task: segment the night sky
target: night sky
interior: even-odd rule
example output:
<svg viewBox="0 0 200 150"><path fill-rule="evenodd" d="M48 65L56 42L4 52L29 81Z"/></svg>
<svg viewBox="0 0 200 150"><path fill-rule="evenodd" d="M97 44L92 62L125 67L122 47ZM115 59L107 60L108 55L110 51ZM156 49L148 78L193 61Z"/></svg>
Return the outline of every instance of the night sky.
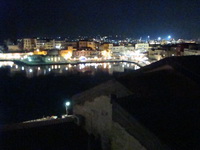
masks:
<svg viewBox="0 0 200 150"><path fill-rule="evenodd" d="M59 36L96 35L122 35L137 38L146 38L149 34L151 38L156 38L160 35L164 39L168 34L175 38L200 38L200 0L0 0L0 39L44 36L55 37Z"/></svg>

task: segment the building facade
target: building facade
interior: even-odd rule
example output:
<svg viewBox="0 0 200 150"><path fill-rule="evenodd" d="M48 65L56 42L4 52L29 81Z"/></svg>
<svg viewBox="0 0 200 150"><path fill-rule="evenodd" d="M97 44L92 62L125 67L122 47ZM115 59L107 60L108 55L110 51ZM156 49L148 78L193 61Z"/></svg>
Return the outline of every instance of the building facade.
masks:
<svg viewBox="0 0 200 150"><path fill-rule="evenodd" d="M84 92L80 94L73 96L72 99L75 103L74 108L74 113L80 115L84 116L85 120L85 128L88 133L92 134L96 137L100 137L103 150L109 150L107 149L118 150L143 150L155 148L160 150L163 148L160 142L154 135L149 132L144 128L135 120L122 108L115 101L115 97L122 98L128 96L133 93L125 87L120 83L114 80L112 80ZM131 132L127 131L127 128L132 131Z"/></svg>
<svg viewBox="0 0 200 150"><path fill-rule="evenodd" d="M23 40L23 49L26 50L34 50L36 47L36 39L26 38L24 39Z"/></svg>
<svg viewBox="0 0 200 150"><path fill-rule="evenodd" d="M72 57L75 58L79 58L83 56L83 57L90 58L95 58L100 56L101 54L101 52L96 50L76 50L74 51L73 52Z"/></svg>
<svg viewBox="0 0 200 150"><path fill-rule="evenodd" d="M11 52L19 51L22 49L18 46L20 45L8 45L8 51L13 51Z"/></svg>
<svg viewBox="0 0 200 150"><path fill-rule="evenodd" d="M96 45L94 41L79 41L78 44L79 49L84 48L91 48L92 50L96 50Z"/></svg>
<svg viewBox="0 0 200 150"><path fill-rule="evenodd" d="M100 45L100 50L103 50L101 51L106 50L111 50L113 48L113 44L109 43L102 43L104 44Z"/></svg>
<svg viewBox="0 0 200 150"><path fill-rule="evenodd" d="M66 48L66 44L65 40L55 40L55 48L58 49L65 49Z"/></svg>
<svg viewBox="0 0 200 150"><path fill-rule="evenodd" d="M76 49L78 48L78 42L74 41L67 41L65 42L66 46L65 44L66 47L71 46Z"/></svg>
<svg viewBox="0 0 200 150"><path fill-rule="evenodd" d="M55 49L55 40L46 40L46 43L44 44L44 48L48 50Z"/></svg>
<svg viewBox="0 0 200 150"><path fill-rule="evenodd" d="M131 94L131 92L125 88L120 84L117 82L113 81L109 81L109 82L100 85L92 89L85 92L80 95L76 95L71 98L75 101L74 112L75 114L79 114L85 117L85 128L89 134L93 134L97 137L99 136L101 137L102 145L102 150L111 149L112 145L111 146L112 140L112 128L113 124L112 119L112 106L110 97L110 93L112 93L116 94L120 97L125 96Z"/></svg>
<svg viewBox="0 0 200 150"><path fill-rule="evenodd" d="M135 48L136 50L145 51L143 52L148 51L149 45L148 43L139 43L135 44Z"/></svg>
<svg viewBox="0 0 200 150"><path fill-rule="evenodd" d="M188 49L184 49L184 54L182 55L187 56L196 55L200 55L200 50L194 50Z"/></svg>

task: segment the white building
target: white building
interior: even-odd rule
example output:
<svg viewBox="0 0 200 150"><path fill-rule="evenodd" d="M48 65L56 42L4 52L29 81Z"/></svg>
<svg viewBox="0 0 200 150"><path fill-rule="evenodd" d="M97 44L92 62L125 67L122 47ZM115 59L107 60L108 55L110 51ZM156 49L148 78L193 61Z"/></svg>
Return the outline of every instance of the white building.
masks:
<svg viewBox="0 0 200 150"><path fill-rule="evenodd" d="M143 52L148 51L149 45L148 43L139 43L135 44L135 48L136 50L145 51Z"/></svg>
<svg viewBox="0 0 200 150"><path fill-rule="evenodd" d="M58 49L64 49L66 46L66 42L63 40L55 40L55 48Z"/></svg>
<svg viewBox="0 0 200 150"><path fill-rule="evenodd" d="M123 55L125 50L124 46L113 46L111 50L112 56L114 57L118 57Z"/></svg>
<svg viewBox="0 0 200 150"><path fill-rule="evenodd" d="M129 53L134 51L136 49L132 46L126 46L128 47L124 46L113 46L111 50L112 51L112 55L115 57L120 56L127 56Z"/></svg>

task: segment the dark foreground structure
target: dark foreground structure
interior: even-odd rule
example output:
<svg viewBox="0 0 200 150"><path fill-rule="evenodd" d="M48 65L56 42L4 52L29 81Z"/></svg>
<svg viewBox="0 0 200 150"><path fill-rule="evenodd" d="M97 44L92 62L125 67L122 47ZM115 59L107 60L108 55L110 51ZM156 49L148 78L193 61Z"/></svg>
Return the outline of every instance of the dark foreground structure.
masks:
<svg viewBox="0 0 200 150"><path fill-rule="evenodd" d="M135 72L123 76L114 80L109 81L84 92L76 95L71 98L75 101L74 113L79 114L84 116L86 121L85 128L88 132L101 137L102 145L102 149L112 149L127 150L131 149L138 150L175 150L186 150L191 149L196 150L200 149L199 138L200 140L200 91L200 72L199 68L200 64L200 56L191 56L189 57L175 57L167 58L143 68Z"/></svg>
<svg viewBox="0 0 200 150"><path fill-rule="evenodd" d="M4 131L0 133L0 149L3 150L56 150L86 150L91 146L87 145L90 144L90 139L87 133L73 122L66 122L64 123L54 124L43 126L39 126L35 125L34 127L30 127L22 129L17 129Z"/></svg>

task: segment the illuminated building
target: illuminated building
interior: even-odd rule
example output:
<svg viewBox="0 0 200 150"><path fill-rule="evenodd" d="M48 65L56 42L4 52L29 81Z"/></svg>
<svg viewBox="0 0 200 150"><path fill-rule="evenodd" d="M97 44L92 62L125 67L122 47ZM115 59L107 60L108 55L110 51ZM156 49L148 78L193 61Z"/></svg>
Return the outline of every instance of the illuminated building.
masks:
<svg viewBox="0 0 200 150"><path fill-rule="evenodd" d="M12 51L12 52L16 51L20 51L21 50L19 46L20 45L8 45L8 51Z"/></svg>
<svg viewBox="0 0 200 150"><path fill-rule="evenodd" d="M68 49L66 50L60 50L60 56L64 57L66 59L70 59L72 56L73 51L75 50L77 50L72 47L73 46L68 46Z"/></svg>
<svg viewBox="0 0 200 150"><path fill-rule="evenodd" d="M132 45L127 46L117 45L118 46L113 46L111 50L112 56L115 57L119 57L123 56L130 57L135 50L135 47L131 46Z"/></svg>
<svg viewBox="0 0 200 150"><path fill-rule="evenodd" d="M196 50L184 49L184 56L196 55L200 55L200 50Z"/></svg>
<svg viewBox="0 0 200 150"><path fill-rule="evenodd" d="M87 58L92 58L99 57L101 53L99 52L101 51L93 50L91 48L89 49L81 49L74 51L73 52L72 56L75 58L81 58L79 57L83 56Z"/></svg>
<svg viewBox="0 0 200 150"><path fill-rule="evenodd" d="M136 44L135 45L135 49L138 50L143 51L147 51L149 47L149 44L145 43L138 43Z"/></svg>
<svg viewBox="0 0 200 150"><path fill-rule="evenodd" d="M36 42L36 48L39 49L45 49L45 46L44 46L46 42L46 40L42 39L37 39Z"/></svg>
<svg viewBox="0 0 200 150"><path fill-rule="evenodd" d="M61 56L60 55L58 50L54 49L55 50L49 50L46 56L44 57L45 61L45 62L49 63L53 62L57 62L64 61L64 58Z"/></svg>
<svg viewBox="0 0 200 150"><path fill-rule="evenodd" d="M23 49L26 50L32 50L36 48L36 39L26 38L24 39L23 40Z"/></svg>
<svg viewBox="0 0 200 150"><path fill-rule="evenodd" d="M100 50L111 50L113 48L113 44L109 43L104 43L100 46Z"/></svg>
<svg viewBox="0 0 200 150"><path fill-rule="evenodd" d="M101 52L101 56L106 59L110 59L111 57L111 51L113 47L113 44L109 43L103 43L100 47Z"/></svg>
<svg viewBox="0 0 200 150"><path fill-rule="evenodd" d="M55 48L57 49L61 49L65 48L66 44L67 43L63 40L55 40Z"/></svg>
<svg viewBox="0 0 200 150"><path fill-rule="evenodd" d="M114 57L118 57L124 55L125 50L125 46L113 46L112 51L113 58Z"/></svg>
<svg viewBox="0 0 200 150"><path fill-rule="evenodd" d="M103 50L102 52L101 50L101 55L103 58L110 59L111 57L111 50Z"/></svg>
<svg viewBox="0 0 200 150"><path fill-rule="evenodd" d="M47 40L45 44L44 43L44 48L48 50L48 49L51 50L49 49L54 49L55 47L55 40Z"/></svg>
<svg viewBox="0 0 200 150"><path fill-rule="evenodd" d="M194 48L194 49L198 48L196 44L191 44L191 43L189 44L181 44L167 45L153 46L153 45L149 48L148 53L148 57L151 59L159 60L166 57L178 56L191 55L198 55L198 52L196 51L191 50Z"/></svg>
<svg viewBox="0 0 200 150"><path fill-rule="evenodd" d="M148 58L155 60L159 60L165 57L166 55L166 51L163 49L149 49L148 52Z"/></svg>
<svg viewBox="0 0 200 150"><path fill-rule="evenodd" d="M50 50L55 48L55 40L45 39L37 39L36 42L36 49L37 49L44 50L42 49Z"/></svg>
<svg viewBox="0 0 200 150"><path fill-rule="evenodd" d="M184 48L182 45L183 49L183 54L184 56L193 55L200 55L200 45L198 44L190 44L192 43L188 44L187 48L186 45Z"/></svg>
<svg viewBox="0 0 200 150"><path fill-rule="evenodd" d="M79 41L78 44L79 48L92 48L90 49L94 50L96 49L96 45L95 42L91 41L87 41L85 40L83 41Z"/></svg>

